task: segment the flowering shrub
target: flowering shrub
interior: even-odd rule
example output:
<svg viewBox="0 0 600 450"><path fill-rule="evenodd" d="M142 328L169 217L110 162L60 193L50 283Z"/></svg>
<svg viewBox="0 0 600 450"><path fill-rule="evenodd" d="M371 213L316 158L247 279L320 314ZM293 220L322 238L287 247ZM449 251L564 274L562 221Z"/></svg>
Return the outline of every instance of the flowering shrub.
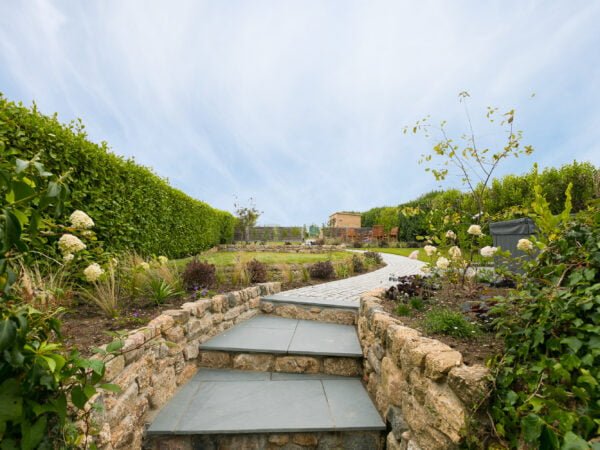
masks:
<svg viewBox="0 0 600 450"><path fill-rule="evenodd" d="M70 216L69 220L73 227L79 229L84 230L88 230L94 227L94 223L92 219L84 212L79 210L75 210Z"/></svg>
<svg viewBox="0 0 600 450"><path fill-rule="evenodd" d="M86 245L77 237L71 234L65 234L59 239L58 244L59 248L65 257L81 251L85 249Z"/></svg>
<svg viewBox="0 0 600 450"><path fill-rule="evenodd" d="M100 266L100 265L96 263L91 263L83 272L85 279L89 282L93 282L97 281L104 272L104 271Z"/></svg>
<svg viewBox="0 0 600 450"><path fill-rule="evenodd" d="M597 210L582 214L563 231L552 230L553 240L546 240L546 247L528 267L519 289L501 301L493 311L496 315L495 325L505 342L506 354L495 360L496 388L491 401L491 411L498 437L511 448L578 449L598 448L590 441L599 434L600 394L600 256L600 214ZM531 249L530 244L521 244L524 250Z"/></svg>

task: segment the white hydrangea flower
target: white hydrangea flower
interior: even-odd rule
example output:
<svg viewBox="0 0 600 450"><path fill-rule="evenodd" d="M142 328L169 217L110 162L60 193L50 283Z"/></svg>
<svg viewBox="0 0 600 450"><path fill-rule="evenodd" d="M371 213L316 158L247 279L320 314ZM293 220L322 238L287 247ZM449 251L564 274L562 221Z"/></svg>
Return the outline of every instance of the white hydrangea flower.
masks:
<svg viewBox="0 0 600 450"><path fill-rule="evenodd" d="M100 276L104 273L104 271L100 266L100 265L96 263L92 263L85 269L84 269L83 273L85 277L88 282L93 282L97 281Z"/></svg>
<svg viewBox="0 0 600 450"><path fill-rule="evenodd" d="M483 235L481 228L481 226L472 224L469 228L468 227L467 233L472 235L479 236Z"/></svg>
<svg viewBox="0 0 600 450"><path fill-rule="evenodd" d="M420 251L416 250L412 252L411 252L409 256L409 259L417 260L418 258L419 252Z"/></svg>
<svg viewBox="0 0 600 450"><path fill-rule="evenodd" d="M162 265L166 265L168 261L168 258L164 256L158 256L158 262Z"/></svg>
<svg viewBox="0 0 600 450"><path fill-rule="evenodd" d="M443 270L448 268L450 263L448 259L444 257L439 257L436 263L436 267Z"/></svg>
<svg viewBox="0 0 600 450"><path fill-rule="evenodd" d="M74 228L85 230L88 229L93 228L95 224L91 218L84 212L79 210L75 210L71 215L69 219Z"/></svg>
<svg viewBox="0 0 600 450"><path fill-rule="evenodd" d="M429 266L423 266L421 269L422 272L426 274L428 274L432 271L431 270Z"/></svg>
<svg viewBox="0 0 600 450"><path fill-rule="evenodd" d="M74 255L72 253L68 253L63 256L63 260L66 264L74 259Z"/></svg>
<svg viewBox="0 0 600 450"><path fill-rule="evenodd" d="M434 246L430 245L426 245L425 247L424 245L424 251L426 252L427 256L431 256L437 252L437 248Z"/></svg>
<svg viewBox="0 0 600 450"><path fill-rule="evenodd" d="M517 249L518 249L525 252L533 250L533 243L528 239L524 238L519 240L517 244Z"/></svg>
<svg viewBox="0 0 600 450"><path fill-rule="evenodd" d="M486 246L482 248L481 247L480 252L481 256L486 257L492 257L498 251L498 247Z"/></svg>
<svg viewBox="0 0 600 450"><path fill-rule="evenodd" d="M148 270L150 269L150 265L146 262L142 262L137 266L144 270Z"/></svg>
<svg viewBox="0 0 600 450"><path fill-rule="evenodd" d="M453 240L455 240L457 237L456 233L454 231L450 230L449 229L446 233L446 238Z"/></svg>
<svg viewBox="0 0 600 450"><path fill-rule="evenodd" d="M453 246L449 248L448 253L451 257L453 259L459 259L462 255L461 249L457 246Z"/></svg>
<svg viewBox="0 0 600 450"><path fill-rule="evenodd" d="M86 245L77 237L71 234L65 234L59 239L58 244L59 248L64 255L76 253L86 248Z"/></svg>

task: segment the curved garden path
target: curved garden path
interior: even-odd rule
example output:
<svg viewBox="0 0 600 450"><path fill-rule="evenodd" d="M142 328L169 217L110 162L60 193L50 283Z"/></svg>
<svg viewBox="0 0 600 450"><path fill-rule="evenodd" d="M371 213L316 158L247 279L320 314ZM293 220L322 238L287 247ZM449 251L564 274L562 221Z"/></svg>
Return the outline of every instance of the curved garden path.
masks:
<svg viewBox="0 0 600 450"><path fill-rule="evenodd" d="M365 292L381 287L388 287L394 283L390 279L390 275L401 276L421 273L421 269L425 263L402 256L384 253L380 254L387 265L380 269L366 274L316 285L281 292L278 296L282 301L285 297L296 298L317 298L321 300L327 299L331 300L338 305L345 304L350 307L358 307L360 295Z"/></svg>

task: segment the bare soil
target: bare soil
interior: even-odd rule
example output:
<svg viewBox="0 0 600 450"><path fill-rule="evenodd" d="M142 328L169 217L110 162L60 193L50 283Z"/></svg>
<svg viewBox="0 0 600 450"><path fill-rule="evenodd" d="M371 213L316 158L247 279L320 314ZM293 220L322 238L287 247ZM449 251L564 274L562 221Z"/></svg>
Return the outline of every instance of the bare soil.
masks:
<svg viewBox="0 0 600 450"><path fill-rule="evenodd" d="M443 289L435 292L433 297L425 300L423 309L419 310L412 309L409 316L396 314L397 301L385 298L383 303L384 309L400 320L408 327L419 330L425 336L434 338L448 345L462 354L465 365L484 364L490 357L503 353L503 343L488 326L489 320L482 312L495 303L493 297L507 295L508 289L496 288L481 284L470 292ZM477 323L482 330L475 338L461 338L440 334L428 333L423 326L423 321L429 311L441 308L446 308L463 314L469 321Z"/></svg>

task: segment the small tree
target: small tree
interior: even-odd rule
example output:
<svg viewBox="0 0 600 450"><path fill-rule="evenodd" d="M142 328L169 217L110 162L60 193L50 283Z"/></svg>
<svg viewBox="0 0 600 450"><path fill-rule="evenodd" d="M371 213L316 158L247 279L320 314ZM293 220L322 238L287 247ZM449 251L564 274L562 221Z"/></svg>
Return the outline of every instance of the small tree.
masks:
<svg viewBox="0 0 600 450"><path fill-rule="evenodd" d="M240 203L238 198L235 196L234 206L239 228L242 230L245 240L249 242L250 236L250 228L256 225L258 219L263 212L257 209L254 199L250 197L247 204Z"/></svg>
<svg viewBox="0 0 600 450"><path fill-rule="evenodd" d="M489 184L495 171L501 161L512 156L529 155L534 151L531 145L521 146L522 131L514 131L515 112L514 108L502 114L499 124L506 134L506 141L498 146L496 150L480 147L475 135L467 103L470 96L468 92L464 91L458 94L459 100L464 106L469 131L460 137L461 144L449 137L446 130L446 121L442 121L438 128L429 123L429 116L416 122L413 127L404 127L404 133L411 132L415 134L422 132L426 137L430 137L435 129L440 133L440 138L433 147L432 152L421 155L420 163L432 163L437 160L442 162L437 167L427 166L425 170L432 173L437 181L444 181L449 174L452 167L459 172L462 181L470 190L477 208L477 221L480 222L484 212L484 198ZM498 107L487 107L486 119L492 124L496 123L498 115Z"/></svg>

